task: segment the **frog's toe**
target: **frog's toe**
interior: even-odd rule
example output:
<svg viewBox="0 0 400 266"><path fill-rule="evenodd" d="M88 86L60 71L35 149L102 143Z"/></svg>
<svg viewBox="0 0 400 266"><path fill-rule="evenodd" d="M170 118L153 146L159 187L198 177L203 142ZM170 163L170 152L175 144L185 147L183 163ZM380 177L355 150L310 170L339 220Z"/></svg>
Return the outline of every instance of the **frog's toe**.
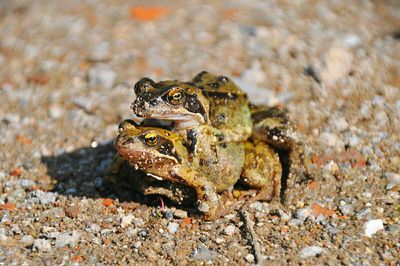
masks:
<svg viewBox="0 0 400 266"><path fill-rule="evenodd" d="M296 131L294 123L290 120L287 111L274 107L270 108L261 108L252 111L253 129L253 137L266 142L270 145L275 148L286 149L292 149L293 147L302 143L302 139L301 135Z"/></svg>

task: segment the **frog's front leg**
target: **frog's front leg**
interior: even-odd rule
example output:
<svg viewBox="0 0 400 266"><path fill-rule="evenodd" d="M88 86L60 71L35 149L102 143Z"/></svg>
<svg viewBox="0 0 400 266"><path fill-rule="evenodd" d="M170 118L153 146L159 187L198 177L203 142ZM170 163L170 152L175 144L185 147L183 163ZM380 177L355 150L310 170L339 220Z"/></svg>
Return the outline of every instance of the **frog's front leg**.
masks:
<svg viewBox="0 0 400 266"><path fill-rule="evenodd" d="M181 176L190 177L183 179L183 183L195 189L197 195L198 203L198 210L204 214L206 219L211 220L215 219L216 213L218 206L219 201L215 185L210 182L207 178L198 171L190 167L180 168L180 173L177 175Z"/></svg>
<svg viewBox="0 0 400 266"><path fill-rule="evenodd" d="M263 190L258 194L258 199L263 200L271 200L275 195L279 195L281 188L281 183L282 169L278 154L265 143L257 140L245 141L245 161L240 181L249 187Z"/></svg>

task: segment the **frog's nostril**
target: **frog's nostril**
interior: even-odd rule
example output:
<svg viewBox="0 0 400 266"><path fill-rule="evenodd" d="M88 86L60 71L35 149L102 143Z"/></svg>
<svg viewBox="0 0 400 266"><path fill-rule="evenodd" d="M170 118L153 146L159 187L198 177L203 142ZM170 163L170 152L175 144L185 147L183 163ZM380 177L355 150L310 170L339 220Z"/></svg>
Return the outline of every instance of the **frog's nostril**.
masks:
<svg viewBox="0 0 400 266"><path fill-rule="evenodd" d="M153 106L157 105L157 101L158 100L154 99L149 101L149 105Z"/></svg>

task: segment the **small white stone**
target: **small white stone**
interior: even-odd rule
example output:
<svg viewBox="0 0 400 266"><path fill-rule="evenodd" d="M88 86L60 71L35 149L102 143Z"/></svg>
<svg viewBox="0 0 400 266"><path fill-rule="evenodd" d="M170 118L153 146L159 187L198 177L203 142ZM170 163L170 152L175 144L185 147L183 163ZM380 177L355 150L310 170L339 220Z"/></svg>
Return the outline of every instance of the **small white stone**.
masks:
<svg viewBox="0 0 400 266"><path fill-rule="evenodd" d="M33 248L39 251L44 252L50 252L52 249L50 241L45 239L36 239L33 244Z"/></svg>
<svg viewBox="0 0 400 266"><path fill-rule="evenodd" d="M373 219L375 220L370 220L365 223L364 226L364 234L369 237L373 237L371 236L376 233L376 232L380 230L384 230L384 228L383 221L380 219Z"/></svg>
<svg viewBox="0 0 400 266"><path fill-rule="evenodd" d="M136 217L132 214L128 214L128 215L122 217L121 220L121 227L124 228L125 228L132 224L132 220Z"/></svg>
<svg viewBox="0 0 400 266"><path fill-rule="evenodd" d="M245 260L249 263L254 263L254 255L250 254L248 254L247 256L246 254Z"/></svg>
<svg viewBox="0 0 400 266"><path fill-rule="evenodd" d="M327 251L323 248L316 246L311 246L303 248L300 252L300 257L303 258L314 257L321 254L326 252Z"/></svg>
<svg viewBox="0 0 400 266"><path fill-rule="evenodd" d="M323 66L321 70L321 78L324 82L328 84L332 84L341 78L346 76L350 72L353 62L353 55L350 49L346 49L345 47L338 46L334 46L329 49L326 53L323 60Z"/></svg>
<svg viewBox="0 0 400 266"><path fill-rule="evenodd" d="M177 231L179 227L179 224L174 222L170 222L168 225L168 230L170 234L175 234Z"/></svg>
<svg viewBox="0 0 400 266"><path fill-rule="evenodd" d="M33 237L29 235L26 235L22 237L20 241L24 246L30 246L34 243L34 239Z"/></svg>
<svg viewBox="0 0 400 266"><path fill-rule="evenodd" d="M227 225L229 226L225 227L224 232L226 235L230 236L234 234L236 229L237 228L233 225Z"/></svg>
<svg viewBox="0 0 400 266"><path fill-rule="evenodd" d="M332 133L327 132L323 132L320 136L320 140L327 145L331 147L336 147L334 148L340 149L344 148L344 142L336 135Z"/></svg>
<svg viewBox="0 0 400 266"><path fill-rule="evenodd" d="M332 161L330 161L325 165L324 165L323 169L329 172L330 173L335 173L339 171L339 167L338 166L335 162L331 160Z"/></svg>
<svg viewBox="0 0 400 266"><path fill-rule="evenodd" d="M216 238L215 240L216 244L221 244L226 241L222 238Z"/></svg>
<svg viewBox="0 0 400 266"><path fill-rule="evenodd" d="M173 217L180 218L182 219L187 217L187 212L179 209L177 209L174 213L173 215L175 216Z"/></svg>
<svg viewBox="0 0 400 266"><path fill-rule="evenodd" d="M134 243L134 247L137 249L141 247L142 243L141 241L138 241Z"/></svg>
<svg viewBox="0 0 400 266"><path fill-rule="evenodd" d="M388 181L388 185L387 183L386 188L388 190L400 190L400 174L396 173L385 173L385 176Z"/></svg>
<svg viewBox="0 0 400 266"><path fill-rule="evenodd" d="M54 105L49 108L49 115L51 118L55 118L55 119L59 118L63 115L64 111L63 109L58 106Z"/></svg>
<svg viewBox="0 0 400 266"><path fill-rule="evenodd" d="M345 118L341 117L340 118L334 119L332 122L334 127L336 131L341 132L342 132L348 129L349 125Z"/></svg>

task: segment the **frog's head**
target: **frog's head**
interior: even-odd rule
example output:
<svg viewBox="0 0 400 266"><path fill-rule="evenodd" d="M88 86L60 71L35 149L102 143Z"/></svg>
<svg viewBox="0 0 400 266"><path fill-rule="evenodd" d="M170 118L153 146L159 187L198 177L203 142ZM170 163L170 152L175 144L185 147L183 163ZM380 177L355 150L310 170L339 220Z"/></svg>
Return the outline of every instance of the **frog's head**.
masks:
<svg viewBox="0 0 400 266"><path fill-rule="evenodd" d="M205 87L211 90L215 90L220 91L224 86L225 90L223 88L222 91L226 91L226 89L230 90L231 92L235 92L237 88L234 84L232 80L225 76L217 75L210 73L206 71L203 71L199 73L191 80L198 86L200 86Z"/></svg>
<svg viewBox="0 0 400 266"><path fill-rule="evenodd" d="M208 123L209 104L208 100L203 94L201 89L190 83L175 81L162 81L157 83L148 78L143 78L135 84L134 89L136 98L131 107L134 113L134 118L135 122L140 122L144 119L156 119L173 121L175 128L185 129L194 127Z"/></svg>
<svg viewBox="0 0 400 266"><path fill-rule="evenodd" d="M132 165L136 168L162 177L169 175L172 168L180 165L188 157L187 152L182 142L182 138L173 132L158 128L136 126L132 120L126 120L120 124L118 137L114 140L114 145L120 155Z"/></svg>

